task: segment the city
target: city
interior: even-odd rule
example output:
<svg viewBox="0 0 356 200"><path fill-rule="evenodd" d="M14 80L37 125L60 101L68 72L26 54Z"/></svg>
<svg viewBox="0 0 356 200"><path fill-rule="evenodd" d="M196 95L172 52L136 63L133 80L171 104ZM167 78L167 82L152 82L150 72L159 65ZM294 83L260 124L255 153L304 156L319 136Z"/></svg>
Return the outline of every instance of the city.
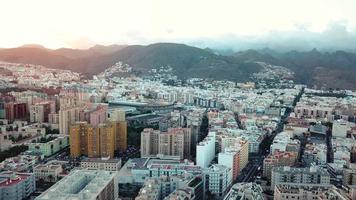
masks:
<svg viewBox="0 0 356 200"><path fill-rule="evenodd" d="M303 0L286 2L277 0L265 1L230 0L223 2L200 0L193 1L131 0L87 1L83 0L39 1L5 0L0 10L0 21L3 28L0 34L0 200L291 200L356 200L356 46L356 3L347 0L333 1Z"/></svg>

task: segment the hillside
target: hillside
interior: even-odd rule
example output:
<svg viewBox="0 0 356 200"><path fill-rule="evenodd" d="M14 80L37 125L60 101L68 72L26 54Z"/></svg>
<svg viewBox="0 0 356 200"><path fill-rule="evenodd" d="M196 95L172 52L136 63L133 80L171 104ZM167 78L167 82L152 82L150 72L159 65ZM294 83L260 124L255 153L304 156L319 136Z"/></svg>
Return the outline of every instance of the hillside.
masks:
<svg viewBox="0 0 356 200"><path fill-rule="evenodd" d="M255 63L242 61L233 57L220 56L208 51L202 49L181 44L165 43L159 43L146 46L139 46L137 45L124 47L122 48L114 46L105 47L101 46L97 46L86 50L68 49L48 50L50 49L21 47L12 49L6 49L0 50L0 60L10 62L37 64L55 68L65 69L69 69L80 72L89 76L97 74L103 71L107 68L120 61L133 67L136 72L145 72L150 69L165 66L171 66L175 74L182 78L189 77L196 77L218 79L225 79L239 81L247 81L252 73L260 71L261 67ZM108 50L109 47L113 50Z"/></svg>
<svg viewBox="0 0 356 200"><path fill-rule="evenodd" d="M53 68L66 69L70 69L91 76L102 72L109 67L120 61L131 66L134 72L143 74L153 68L157 68L163 66L169 66L173 68L173 72L178 76L182 78L196 77L240 81L247 81L252 74L261 70L261 67L254 61L260 61L274 65L284 66L295 72L296 82L304 84L336 88L356 89L356 54L343 51L329 52L321 52L315 49L306 52L292 51L283 53L269 49L241 51L229 56L215 54L213 50L209 49L202 49L181 44L167 43L159 43L145 46L135 45L130 46L124 45L113 45L107 46L97 45L88 49L72 49L64 48L55 50L47 49L41 46L35 45L25 45L19 48L5 49L0 49L0 60L9 62L22 63L38 64Z"/></svg>
<svg viewBox="0 0 356 200"><path fill-rule="evenodd" d="M296 80L297 82L305 84L312 85L334 88L356 89L356 54L343 51L327 52L321 52L315 49L305 52L292 51L284 53L273 53L273 56L265 51L260 52L260 51L251 50L243 52L239 52L234 55L237 58L241 59L245 58L251 61L261 61L286 67L295 72Z"/></svg>

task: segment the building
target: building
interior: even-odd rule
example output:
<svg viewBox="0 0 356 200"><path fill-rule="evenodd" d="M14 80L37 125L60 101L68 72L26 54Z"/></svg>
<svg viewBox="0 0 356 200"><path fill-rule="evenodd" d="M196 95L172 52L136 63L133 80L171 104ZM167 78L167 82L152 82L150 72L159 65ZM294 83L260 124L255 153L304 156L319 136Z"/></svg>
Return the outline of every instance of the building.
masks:
<svg viewBox="0 0 356 200"><path fill-rule="evenodd" d="M96 170L73 170L70 174L66 176L47 190L35 199L38 200L47 200L54 199L58 200L77 199L82 200L86 199L109 200L114 200L118 199L118 182L117 173L115 172Z"/></svg>
<svg viewBox="0 0 356 200"><path fill-rule="evenodd" d="M248 163L248 142L246 141L241 140L235 147L231 147L225 148L224 152L219 153L218 156L218 163L227 167L231 168L233 173L232 177L234 181L240 173L245 167Z"/></svg>
<svg viewBox="0 0 356 200"><path fill-rule="evenodd" d="M343 168L343 185L347 186L352 185L356 185L356 165L355 163L351 163L346 167L348 168Z"/></svg>
<svg viewBox="0 0 356 200"><path fill-rule="evenodd" d="M44 102L37 103L35 104L30 106L30 122L34 123L36 122L40 123L44 123L44 122L48 123L48 115L55 112L55 103L51 101L46 101Z"/></svg>
<svg viewBox="0 0 356 200"><path fill-rule="evenodd" d="M197 145L196 150L196 164L201 167L204 168L208 167L213 159L215 158L215 143L216 137L215 132L209 132L206 138Z"/></svg>
<svg viewBox="0 0 356 200"><path fill-rule="evenodd" d="M224 200L262 200L266 199L264 197L263 190L261 186L255 183L237 183L235 184L234 184L229 192L224 198Z"/></svg>
<svg viewBox="0 0 356 200"><path fill-rule="evenodd" d="M189 191L182 195L188 195L190 199L194 199L198 200L200 199L204 199L204 182L201 177L187 174L178 176L162 176L155 178L151 178L145 181L144 186L140 190L138 196L134 199L139 200L153 200L158 199L156 200L170 199L174 196L178 196L184 191Z"/></svg>
<svg viewBox="0 0 356 200"><path fill-rule="evenodd" d="M127 138L126 123L114 122L108 122L100 124L96 126L91 125L86 122L78 122L71 126L70 135L70 147L72 157L77 157L83 155L90 157L107 157L114 158L114 151L120 149L122 150L126 148L127 143L126 138ZM122 139L123 141L119 140Z"/></svg>
<svg viewBox="0 0 356 200"><path fill-rule="evenodd" d="M70 128L70 126L76 122L77 121L79 121L79 113L81 109L78 107L74 107L66 108L62 107L59 111L59 130L60 134L69 134Z"/></svg>
<svg viewBox="0 0 356 200"><path fill-rule="evenodd" d="M121 159L117 159L99 158L85 158L87 159L83 159L80 164L81 168L93 170L98 170L115 171L119 171L121 167Z"/></svg>
<svg viewBox="0 0 356 200"><path fill-rule="evenodd" d="M28 114L27 103L15 102L4 103L4 109L5 119L6 119L11 123L15 120L23 120L28 118Z"/></svg>
<svg viewBox="0 0 356 200"><path fill-rule="evenodd" d="M293 152L281 152L277 151L274 153L269 155L264 159L263 164L263 176L270 180L271 178L272 169L275 167L288 166L292 166L296 163L297 159L297 153Z"/></svg>
<svg viewBox="0 0 356 200"><path fill-rule="evenodd" d="M61 173L63 172L62 166L61 165L49 164L43 165L45 164L41 164L34 167L33 172L37 181L40 180L48 182L57 182L60 174Z"/></svg>
<svg viewBox="0 0 356 200"><path fill-rule="evenodd" d="M146 181L145 180L145 185L141 188L135 200L160 200L162 195L161 192L161 188L160 183L158 179L150 179Z"/></svg>
<svg viewBox="0 0 356 200"><path fill-rule="evenodd" d="M119 151L122 152L126 151L127 147L127 123L124 119L124 121L117 121L111 122L115 124L116 138L115 148Z"/></svg>
<svg viewBox="0 0 356 200"><path fill-rule="evenodd" d="M356 163L356 146L354 146L351 148L350 157L350 162L352 163Z"/></svg>
<svg viewBox="0 0 356 200"><path fill-rule="evenodd" d="M205 190L210 192L211 194L215 196L216 199L223 199L223 198L228 192L231 186L232 182L232 170L229 168L223 165L213 165L208 168L203 170L204 178L205 176Z"/></svg>
<svg viewBox="0 0 356 200"><path fill-rule="evenodd" d="M7 134L0 133L0 151L4 151L9 149L12 145L12 141L9 139L9 135Z"/></svg>
<svg viewBox="0 0 356 200"><path fill-rule="evenodd" d="M95 110L94 110L90 112L90 116L89 123L93 126L97 126L102 123L104 123L106 121L107 113L106 115L107 107L105 106L100 105L96 107Z"/></svg>
<svg viewBox="0 0 356 200"><path fill-rule="evenodd" d="M336 120L338 121L334 121L332 127L332 136L335 137L339 137L346 138L347 134L347 131L351 129L350 123L342 120Z"/></svg>
<svg viewBox="0 0 356 200"><path fill-rule="evenodd" d="M323 185L330 184L330 175L327 171L326 169L317 167L303 168L295 168L284 166L286 167L277 167L273 168L271 178L271 190L274 190L275 186L281 184L295 183L300 184L321 184Z"/></svg>
<svg viewBox="0 0 356 200"><path fill-rule="evenodd" d="M145 128L141 134L141 147L140 145L141 153L141 157L145 157L151 155L157 155L159 151L159 147L158 149L159 143L159 137L160 131L158 130L154 130L150 128Z"/></svg>
<svg viewBox="0 0 356 200"><path fill-rule="evenodd" d="M141 157L154 156L158 154L165 155L173 156L177 156L182 159L191 157L191 129L187 128L170 128L165 132L156 131L152 129L145 129L141 134Z"/></svg>
<svg viewBox="0 0 356 200"><path fill-rule="evenodd" d="M157 178L163 176L181 176L185 174L191 174L199 177L202 173L201 167L194 165L194 163L187 160L160 158L134 158L128 160L123 167L119 170L119 178L120 196L124 195L131 197L135 197L136 194L134 192L135 190L139 190L143 185L145 181L150 178Z"/></svg>
<svg viewBox="0 0 356 200"><path fill-rule="evenodd" d="M22 172L29 171L35 167L39 160L39 156L29 155L19 155L15 157L11 157L6 159L0 163L0 169L4 171Z"/></svg>
<svg viewBox="0 0 356 200"><path fill-rule="evenodd" d="M178 189L174 191L168 196L163 200L191 200L200 199L202 198L198 198L194 196L193 191L192 192L189 188L185 189L186 188L182 189Z"/></svg>
<svg viewBox="0 0 356 200"><path fill-rule="evenodd" d="M37 142L28 144L29 148L29 150L34 152L38 152L44 155L45 156L50 156L65 148L69 146L69 136L67 135L47 135Z"/></svg>
<svg viewBox="0 0 356 200"><path fill-rule="evenodd" d="M276 185L275 189L274 190L274 200L296 199L311 200L317 199L318 200L348 200L348 198L338 191L340 190L335 187L336 186L330 185L311 185L307 184L299 185L288 184L284 185Z"/></svg>
<svg viewBox="0 0 356 200"><path fill-rule="evenodd" d="M36 189L35 181L35 177L33 173L21 173L6 171L8 172L1 172L0 175L0 199L13 200L20 200L28 198Z"/></svg>
<svg viewBox="0 0 356 200"><path fill-rule="evenodd" d="M107 112L107 119L111 121L117 121L121 122L126 121L126 119L125 114L126 114L124 110L120 109L109 109Z"/></svg>

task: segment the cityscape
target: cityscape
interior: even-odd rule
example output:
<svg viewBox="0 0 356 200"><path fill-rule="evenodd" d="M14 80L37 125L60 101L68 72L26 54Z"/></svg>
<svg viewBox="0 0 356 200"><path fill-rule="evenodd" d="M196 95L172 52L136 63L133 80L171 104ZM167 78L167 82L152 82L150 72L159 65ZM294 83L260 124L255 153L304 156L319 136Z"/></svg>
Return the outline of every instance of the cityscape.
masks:
<svg viewBox="0 0 356 200"><path fill-rule="evenodd" d="M64 40L49 42L51 37L29 41L44 44L16 44L17 33L12 40L9 27L0 38L0 200L273 200L356 200L356 47L349 46L349 41L356 40L356 34L351 32L345 37L339 35L339 43L331 40L324 44L313 42L314 37L304 36L313 47L305 49L285 44L290 50L270 38L270 43L261 41L258 47L246 38L236 43L247 48L238 47L232 41L224 47L209 45L211 41L201 34L194 42L183 34L165 38L157 33L158 42L153 38L118 44L116 39L108 43L95 40L102 32L93 32L89 46L62 45ZM351 27L355 13L348 14L346 1L323 3L315 1L317 5L321 4L336 10L342 7ZM124 1L102 3L96 2L87 9L99 9L108 6L139 7L140 3L136 2L132 5ZM169 5L153 0L145 9L160 12ZM208 9L217 9L223 15L228 8L224 5L208 2ZM257 6L240 1L227 3L232 6ZM123 25L132 39L143 37L130 32L131 25ZM158 28L166 21L154 18L161 22L154 25L147 22L146 27ZM79 9L77 4L59 2L61 10L69 5ZM93 26L108 28L93 20ZM310 16L312 26L320 23ZM180 27L177 21L172 20L172 26ZM218 26L213 20L212 25L224 29L225 25ZM185 5L171 2L177 8ZM299 5L308 6L308 2L302 1ZM299 15L294 15L295 19L305 19ZM280 5L273 0L270 6ZM85 10L80 12L91 19ZM52 7L42 2L47 10ZM112 15L102 11L96 14ZM170 7L172 15L178 13ZM327 11L319 9L320 15ZM207 27L203 24L201 29L205 31ZM10 2L5 6L14 7ZM133 17L131 22L139 22ZM232 19L239 16L231 14ZM69 8L68 15L73 14Z"/></svg>

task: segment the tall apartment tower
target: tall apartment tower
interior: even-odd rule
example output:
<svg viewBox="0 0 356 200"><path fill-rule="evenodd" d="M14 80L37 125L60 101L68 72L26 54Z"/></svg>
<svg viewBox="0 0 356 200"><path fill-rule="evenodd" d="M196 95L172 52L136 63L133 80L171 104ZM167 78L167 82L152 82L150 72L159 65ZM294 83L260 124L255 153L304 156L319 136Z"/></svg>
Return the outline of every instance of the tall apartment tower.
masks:
<svg viewBox="0 0 356 200"><path fill-rule="evenodd" d="M116 139L115 145L115 149L121 152L125 151L127 148L127 123L124 119L124 121L111 122L114 123L115 131L115 141Z"/></svg>
<svg viewBox="0 0 356 200"><path fill-rule="evenodd" d="M78 107L67 107L69 108L62 107L59 111L59 130L60 134L69 134L70 126L76 122L77 121L79 121L79 116L80 108Z"/></svg>
<svg viewBox="0 0 356 200"><path fill-rule="evenodd" d="M141 157L149 156L150 155L154 155L158 154L159 138L160 131L159 130L155 130L151 128L145 128L141 134Z"/></svg>
<svg viewBox="0 0 356 200"><path fill-rule="evenodd" d="M85 122L77 122L71 126L70 133L70 137L71 157L77 157L83 155L90 157L108 157L113 158L115 150L125 150L127 145L126 142L126 123L112 122L102 123L97 126L94 126Z"/></svg>

